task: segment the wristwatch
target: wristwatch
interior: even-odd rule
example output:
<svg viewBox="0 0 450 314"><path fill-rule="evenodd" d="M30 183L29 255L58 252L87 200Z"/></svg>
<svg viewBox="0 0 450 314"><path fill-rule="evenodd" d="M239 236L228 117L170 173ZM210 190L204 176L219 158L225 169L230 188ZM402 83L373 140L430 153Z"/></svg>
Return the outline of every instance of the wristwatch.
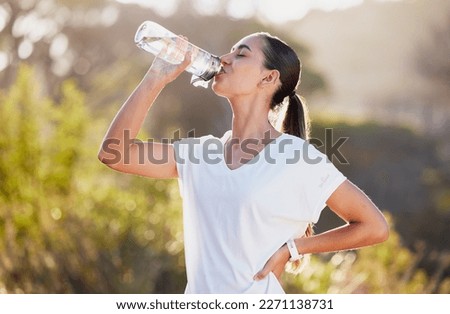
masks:
<svg viewBox="0 0 450 314"><path fill-rule="evenodd" d="M303 254L299 254L294 239L289 239L286 243L287 246L290 253L290 261L292 262L297 261L303 258Z"/></svg>

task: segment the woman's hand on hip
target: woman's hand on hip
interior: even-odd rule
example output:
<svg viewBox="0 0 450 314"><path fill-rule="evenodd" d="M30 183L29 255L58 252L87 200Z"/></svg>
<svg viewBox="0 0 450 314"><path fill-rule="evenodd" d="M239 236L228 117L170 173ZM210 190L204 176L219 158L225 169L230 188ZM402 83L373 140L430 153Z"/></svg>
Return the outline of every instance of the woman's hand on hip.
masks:
<svg viewBox="0 0 450 314"><path fill-rule="evenodd" d="M290 252L285 244L274 253L269 259L261 270L254 276L254 280L261 280L265 278L272 271L278 280L279 280L284 270L286 264L289 260Z"/></svg>

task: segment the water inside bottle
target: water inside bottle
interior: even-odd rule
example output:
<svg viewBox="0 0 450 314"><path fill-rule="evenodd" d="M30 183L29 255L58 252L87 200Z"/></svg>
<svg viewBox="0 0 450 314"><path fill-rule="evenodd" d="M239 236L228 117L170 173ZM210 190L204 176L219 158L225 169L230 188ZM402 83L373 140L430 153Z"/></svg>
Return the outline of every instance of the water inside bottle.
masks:
<svg viewBox="0 0 450 314"><path fill-rule="evenodd" d="M175 64L180 64L184 60L185 50L183 52L182 45L177 45L175 37L143 37L137 44L138 47L147 51L170 63ZM186 48L188 46L186 41Z"/></svg>

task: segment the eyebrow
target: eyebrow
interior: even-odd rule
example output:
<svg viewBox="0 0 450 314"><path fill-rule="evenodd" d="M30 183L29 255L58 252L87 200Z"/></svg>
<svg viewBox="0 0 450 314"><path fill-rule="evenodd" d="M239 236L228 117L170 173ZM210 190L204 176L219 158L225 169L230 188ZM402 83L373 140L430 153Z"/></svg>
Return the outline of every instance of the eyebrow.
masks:
<svg viewBox="0 0 450 314"><path fill-rule="evenodd" d="M243 48L250 50L248 51L252 51L248 45L243 44L239 45L236 49L232 49L232 51L236 50L237 48L237 50L241 49L245 49Z"/></svg>

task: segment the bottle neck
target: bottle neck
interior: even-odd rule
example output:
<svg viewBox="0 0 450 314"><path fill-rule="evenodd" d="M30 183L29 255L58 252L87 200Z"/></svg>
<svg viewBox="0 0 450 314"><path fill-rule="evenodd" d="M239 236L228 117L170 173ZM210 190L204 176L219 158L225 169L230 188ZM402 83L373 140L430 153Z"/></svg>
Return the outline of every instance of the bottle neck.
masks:
<svg viewBox="0 0 450 314"><path fill-rule="evenodd" d="M205 70L206 71L199 76L203 79L203 80L208 81L214 77L220 70L220 58L214 55L211 55L210 63L209 67Z"/></svg>

